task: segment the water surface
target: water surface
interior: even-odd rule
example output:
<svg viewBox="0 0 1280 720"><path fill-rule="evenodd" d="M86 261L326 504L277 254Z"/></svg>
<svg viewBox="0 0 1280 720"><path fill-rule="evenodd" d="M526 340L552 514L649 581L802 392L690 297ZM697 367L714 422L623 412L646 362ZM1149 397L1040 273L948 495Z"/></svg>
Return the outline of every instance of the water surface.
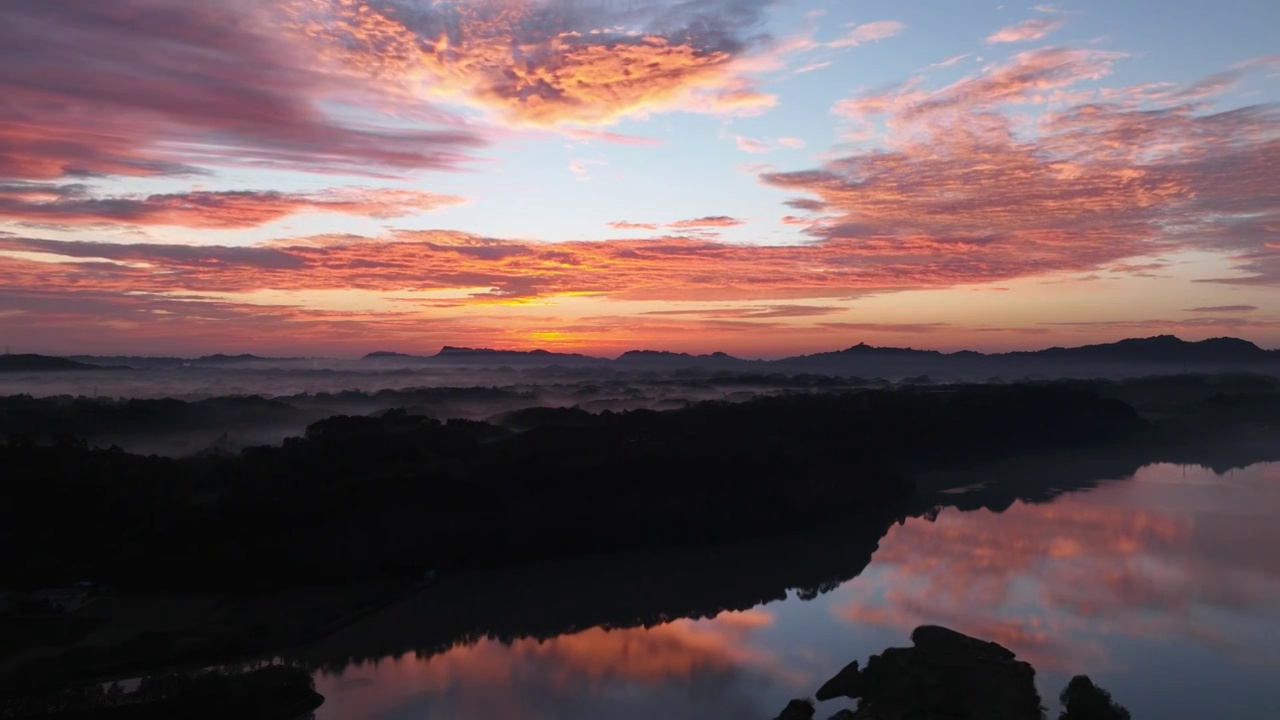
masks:
<svg viewBox="0 0 1280 720"><path fill-rule="evenodd" d="M807 696L844 664L893 645L906 645L912 627L933 622L999 642L1034 664L1045 705L1056 709L1056 694L1073 674L1087 673L1131 710L1135 718L1272 720L1280 714L1280 467L1276 462L1220 474L1197 466L1149 465L1129 477L1039 503L1016 501L1006 511L944 509L934 518L910 518L889 528L864 571L809 601L792 592L782 599L700 620L678 619L645 627L610 630L586 626L549 639L479 640L438 652L429 649L331 667L316 674L316 689L327 698L316 718L526 719L772 718L790 698ZM528 596L514 580L500 596L515 617L520 615ZM606 602L616 587L584 578L577 593ZM853 703L835 700L819 706L819 719ZM829 543L812 552L849 552ZM720 569L750 575L749 565Z"/></svg>

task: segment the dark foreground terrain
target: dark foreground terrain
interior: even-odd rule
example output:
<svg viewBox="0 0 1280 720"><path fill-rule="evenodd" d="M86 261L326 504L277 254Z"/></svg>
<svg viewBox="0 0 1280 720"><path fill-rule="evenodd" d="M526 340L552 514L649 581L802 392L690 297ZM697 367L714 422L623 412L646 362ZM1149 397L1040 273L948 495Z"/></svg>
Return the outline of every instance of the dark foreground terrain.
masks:
<svg viewBox="0 0 1280 720"><path fill-rule="evenodd" d="M530 409L505 417L502 424L429 418L392 410L377 417L339 416L318 422L281 445L179 459L145 457L68 440L46 446L14 438L0 448L0 464L9 469L0 496L0 556L10 584L28 588L88 580L126 590L264 590L308 584L344 584L419 578L429 571L447 572L576 554L718 542L805 527L906 500L914 492L913 474L995 460L1010 455L1126 441L1149 426L1132 407L1084 388L1056 385L966 386L772 398L738 404L706 403L682 410L592 414L576 409Z"/></svg>
<svg viewBox="0 0 1280 720"><path fill-rule="evenodd" d="M328 418L280 446L180 459L138 456L68 438L50 445L13 437L0 450L0 555L10 599L1 615L0 696L54 689L68 682L145 672L172 663L198 666L244 658L325 636L328 640L289 653L309 667L410 649L431 653L474 638L546 636L591 624L621 627L750 606L795 587L816 594L860 573L891 522L945 504L1003 509L1014 501L1050 498L1047 487L989 487L960 495L935 495L947 474L1040 453L1120 458L1098 472L1117 478L1153 461L1218 462L1191 440L1237 438L1280 425L1280 395L1271 381L1250 376L1165 378L1143 381L916 387L707 403L680 410L593 414L571 409L527 409L487 422L436 420L403 412ZM632 607L626 591L610 602L576 596L544 563L571 563L585 555L634 558L618 565L619 582L658 588ZM455 597L455 601L407 615L432 621L410 633L403 622L385 632L366 625L359 634L333 633L435 578L445 578L425 598ZM466 584L483 569L524 565L528 612L517 616L486 604L486 590ZM129 615L147 618L145 631L125 632L118 619ZM839 560L812 548L843 542ZM750 548L739 561L722 556L732 544ZM819 533L817 539L784 540L798 532ZM750 577L730 571L751 563Z"/></svg>
<svg viewBox="0 0 1280 720"><path fill-rule="evenodd" d="M141 678L136 687L127 691L119 684L86 686L38 696L30 696L0 706L0 718L39 718L46 720L221 720L229 718L265 720L292 720L310 712L323 703L323 697L314 691L310 675L304 668L274 665L237 672L218 670L163 674Z"/></svg>

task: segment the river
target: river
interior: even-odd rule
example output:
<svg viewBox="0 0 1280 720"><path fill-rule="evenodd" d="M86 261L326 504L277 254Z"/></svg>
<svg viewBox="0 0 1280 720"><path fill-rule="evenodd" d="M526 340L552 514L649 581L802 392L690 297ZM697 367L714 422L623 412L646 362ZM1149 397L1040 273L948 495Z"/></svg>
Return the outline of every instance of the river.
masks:
<svg viewBox="0 0 1280 720"><path fill-rule="evenodd" d="M834 576L852 578L810 591L789 591L761 601L716 601L732 608L707 619L686 619L706 612L670 613L672 620L648 618L648 627L618 620L605 630L595 615L578 622L557 619L556 634L518 628L547 626L537 610L568 582L536 575L537 569L487 582L483 601L503 608L515 631L479 631L445 644L405 639L404 648L375 659L336 661L315 674L316 689L327 698L316 720L367 718L455 720L588 719L771 719L791 698L808 696L847 662L907 641L912 627L936 623L1001 643L1035 666L1041 695L1056 718L1056 695L1073 674L1087 673L1140 719L1199 719L1272 720L1280 716L1280 496L1280 463L1262 463L1221 473L1197 466L1148 464L1125 478L1091 483L1080 489L966 512L953 507L890 525L866 562L863 549L825 543L773 563L833 562ZM359 644L375 633L411 635L448 614L451 623L471 608L471 594L442 584L419 601L349 629L346 641ZM659 580L619 584L631 569L615 563L607 574L574 570L574 603L630 603L636 593L653 592L647 607L674 603ZM751 555L701 556L702 569L670 580L698 597L680 601L695 609L708 591L689 579L752 576ZM817 718L825 718L853 701L821 703ZM738 588L736 597L752 598L755 588Z"/></svg>

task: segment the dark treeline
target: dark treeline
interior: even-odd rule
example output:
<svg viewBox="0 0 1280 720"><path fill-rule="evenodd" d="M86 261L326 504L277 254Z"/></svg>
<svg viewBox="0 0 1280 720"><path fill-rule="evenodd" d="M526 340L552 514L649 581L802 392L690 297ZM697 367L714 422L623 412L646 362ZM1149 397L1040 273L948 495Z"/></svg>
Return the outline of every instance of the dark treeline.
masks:
<svg viewBox="0 0 1280 720"><path fill-rule="evenodd" d="M304 584L346 583L579 554L729 540L802 527L905 499L913 492L909 473L1034 452L1122 439L1145 427L1133 409L1119 401L1063 385L979 386L767 398L740 404L704 403L683 410L590 414L570 410L518 412L509 424L536 426L521 432L486 422L436 420L394 411L378 417L341 416L320 421L280 446L186 459L145 457L68 442L45 446L16 439L0 448L0 557L10 582L24 586L89 579L127 589L257 589Z"/></svg>
<svg viewBox="0 0 1280 720"><path fill-rule="evenodd" d="M14 395L0 398L0 439L12 436L40 444L76 439L98 446L119 445L167 455L181 455L217 449L235 449L272 442L301 432L310 423L339 414L368 414L395 408L436 418L489 419L512 410L543 406L572 406L592 411L638 409L674 409L707 399L745 400L763 395L837 390L869 385L865 381L816 376L758 375L734 373L705 374L683 377L580 378L563 381L541 377L537 383L514 377L515 383L499 386L446 386L366 391L312 392L276 396L232 395L198 399L93 397L65 395Z"/></svg>
<svg viewBox="0 0 1280 720"><path fill-rule="evenodd" d="M459 418L504 423L503 414L516 410L543 407L574 407L594 413L632 409L676 409L710 399L744 401L763 396L841 392L859 389L888 389L893 385L881 379L841 378L825 376L692 371L607 378L521 379L499 386L466 385L361 391L313 392L274 396L232 395L200 399L141 399L60 395L37 397L22 395L0 397L0 439L11 437L41 444L78 439L99 447L119 444L169 454L160 448L186 449L185 455L201 449L238 449L301 433L308 424L339 414L364 415L395 408L439 419ZM1145 414L1188 417L1199 423L1199 410L1236 416L1253 411L1261 421L1276 422L1280 378L1238 373L1215 375L1175 375L1113 380L1078 380L1057 382L1107 397L1119 398ZM897 385L943 387L923 376ZM183 436L194 438L188 443L145 442Z"/></svg>

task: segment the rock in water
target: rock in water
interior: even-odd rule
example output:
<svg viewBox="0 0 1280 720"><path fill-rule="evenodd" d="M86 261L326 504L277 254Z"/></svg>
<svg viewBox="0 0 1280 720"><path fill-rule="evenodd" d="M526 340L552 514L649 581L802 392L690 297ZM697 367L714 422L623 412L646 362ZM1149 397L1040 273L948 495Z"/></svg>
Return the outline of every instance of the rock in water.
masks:
<svg viewBox="0 0 1280 720"><path fill-rule="evenodd" d="M830 679L817 691L816 698L820 701L825 701L839 697L859 698L861 694L861 679L859 671L859 663L855 660Z"/></svg>
<svg viewBox="0 0 1280 720"><path fill-rule="evenodd" d="M816 712L814 706L811 702L804 700L797 699L789 702L788 704L775 720L811 720Z"/></svg>
<svg viewBox="0 0 1280 720"><path fill-rule="evenodd" d="M924 626L912 632L913 648L891 648L871 657L857 677L861 700L856 717L871 720L1041 720L1041 701L1034 683L1035 672L1030 664L1016 660L1015 654L998 644L980 640L942 627ZM845 667L824 689L851 670Z"/></svg>
<svg viewBox="0 0 1280 720"><path fill-rule="evenodd" d="M916 649L932 655L982 656L987 655L1000 659L1011 660L1015 659L1015 654L997 643L980 640L941 626L928 625L918 627L912 632L911 639Z"/></svg>

